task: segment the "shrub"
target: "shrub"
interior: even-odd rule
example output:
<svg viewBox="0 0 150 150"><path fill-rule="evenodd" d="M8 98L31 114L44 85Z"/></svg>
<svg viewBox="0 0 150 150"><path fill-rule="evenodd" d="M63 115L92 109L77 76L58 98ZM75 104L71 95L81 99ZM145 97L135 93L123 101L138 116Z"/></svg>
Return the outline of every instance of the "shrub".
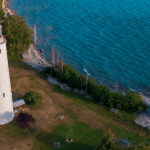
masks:
<svg viewBox="0 0 150 150"><path fill-rule="evenodd" d="M75 71L72 67L71 65L64 65L64 74L63 72L64 78L65 80L68 85L73 88L75 87L73 79L76 72Z"/></svg>
<svg viewBox="0 0 150 150"><path fill-rule="evenodd" d="M16 118L15 117L15 122L17 122L17 124L22 128L26 128L27 130L30 126L28 122L34 122L35 124L35 119L31 116L33 115L30 115L27 113L20 112Z"/></svg>
<svg viewBox="0 0 150 150"><path fill-rule="evenodd" d="M38 92L28 91L30 92L26 92L23 97L23 99L24 99L26 104L29 105L33 105L33 106L38 104L42 101L42 97L41 94L37 93Z"/></svg>
<svg viewBox="0 0 150 150"><path fill-rule="evenodd" d="M106 136L105 135L101 141L101 145L94 150L116 150L116 146L114 142L113 143L113 139L114 135L110 132L112 131L109 130Z"/></svg>
<svg viewBox="0 0 150 150"><path fill-rule="evenodd" d="M29 45L33 43L32 37L32 33L33 33L31 29L26 25L25 20L23 17L19 17L18 15L14 14L15 15L10 15L6 18L2 24L3 28L3 34L6 36L7 40L7 53L10 54L16 53L20 54L22 53L29 48Z"/></svg>
<svg viewBox="0 0 150 150"><path fill-rule="evenodd" d="M101 84L98 86L94 86L92 89L92 96L94 100L94 101L99 102L100 101L104 103L105 104L107 104L109 99L109 94L110 96L109 91L109 87L108 89L107 85L103 85Z"/></svg>
<svg viewBox="0 0 150 150"><path fill-rule="evenodd" d="M143 141L137 148L133 145L130 145L128 148L128 150L150 150L150 147L147 147L144 143Z"/></svg>
<svg viewBox="0 0 150 150"><path fill-rule="evenodd" d="M95 79L91 79L89 76L87 87L87 91L90 95L92 92L92 87L93 89L96 84L96 80Z"/></svg>
<svg viewBox="0 0 150 150"><path fill-rule="evenodd" d="M4 14L5 16L4 10L0 8L0 20L3 20L4 18Z"/></svg>

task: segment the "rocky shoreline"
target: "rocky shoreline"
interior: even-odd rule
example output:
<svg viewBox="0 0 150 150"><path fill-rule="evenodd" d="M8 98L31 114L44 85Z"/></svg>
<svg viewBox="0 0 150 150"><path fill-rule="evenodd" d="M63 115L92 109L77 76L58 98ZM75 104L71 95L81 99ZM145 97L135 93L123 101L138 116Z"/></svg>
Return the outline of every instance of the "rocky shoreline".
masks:
<svg viewBox="0 0 150 150"><path fill-rule="evenodd" d="M5 0L3 0L2 3L2 9L4 10L5 16L5 17L9 17L7 16L15 14L14 10L13 12L9 7L8 9L9 5L9 1Z"/></svg>
<svg viewBox="0 0 150 150"><path fill-rule="evenodd" d="M34 68L40 71L42 71L46 68L48 67L52 67L50 63L49 64L41 54L39 51L37 51L34 45L35 44L31 44L29 47L29 49L25 51L22 55L23 59L22 61L25 63L26 63Z"/></svg>

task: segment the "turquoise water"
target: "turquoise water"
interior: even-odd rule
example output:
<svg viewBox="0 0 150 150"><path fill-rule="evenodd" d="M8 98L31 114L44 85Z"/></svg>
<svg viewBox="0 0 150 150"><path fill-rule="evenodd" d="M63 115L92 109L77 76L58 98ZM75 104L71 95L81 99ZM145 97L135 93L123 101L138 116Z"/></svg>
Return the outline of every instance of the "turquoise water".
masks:
<svg viewBox="0 0 150 150"><path fill-rule="evenodd" d="M96 78L99 83L107 84L109 88L113 89L112 83L113 84L117 82L119 85L119 91L123 92L128 88L134 91L150 94L150 72L149 74L150 66L150 10L149 12L150 4L150 0L125 0L127 1L119 0L85 0L64 0L11 0L10 4L10 8L16 12L19 16L24 17L28 26L33 29L35 23L37 27L37 46L38 50L43 49L45 53L45 58L49 60L49 57L51 48L54 44L56 51L60 51L62 57L66 63L72 65L74 69L85 75L86 70L92 78Z"/></svg>

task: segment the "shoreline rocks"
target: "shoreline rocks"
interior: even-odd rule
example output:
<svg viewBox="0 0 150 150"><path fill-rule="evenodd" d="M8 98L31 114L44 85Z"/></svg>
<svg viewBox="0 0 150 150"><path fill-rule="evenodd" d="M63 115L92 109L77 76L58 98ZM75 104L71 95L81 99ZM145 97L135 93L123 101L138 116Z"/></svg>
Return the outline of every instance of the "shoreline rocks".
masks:
<svg viewBox="0 0 150 150"><path fill-rule="evenodd" d="M48 67L52 67L45 59L45 58L41 56L39 51L37 51L34 45L35 44L31 44L29 47L29 49L25 51L22 55L23 59L22 61L25 63L26 63L31 66L31 67L36 69L40 71L44 71L44 69Z"/></svg>

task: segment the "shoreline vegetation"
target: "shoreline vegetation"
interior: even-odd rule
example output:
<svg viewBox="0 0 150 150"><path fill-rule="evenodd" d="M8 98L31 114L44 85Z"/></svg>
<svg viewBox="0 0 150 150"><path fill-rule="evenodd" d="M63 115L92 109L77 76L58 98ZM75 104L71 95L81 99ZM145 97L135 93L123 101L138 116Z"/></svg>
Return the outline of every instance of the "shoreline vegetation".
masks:
<svg viewBox="0 0 150 150"><path fill-rule="evenodd" d="M110 91L110 89L106 86L108 85L101 85L103 84L96 85L96 81L93 79L87 76L86 77L79 73L74 70L71 65L68 65L63 62L63 60L60 61L55 58L54 47L52 48L51 52L51 56L50 63L47 62L44 57L43 58L39 51L37 51L34 44L29 44L28 42L29 45L28 50L23 51L8 53L8 58L13 60L22 61L27 64L43 73L47 75L47 80L51 83L59 85L60 87L66 91L74 92L82 94L89 97L85 97L91 99L86 101L96 102L99 106L98 102L102 103L104 107L110 108L116 108L125 115L119 116L118 114L118 118L122 121L126 121L128 123L132 123L134 127L135 125L136 127L135 122L133 122L136 117L137 110L140 115L147 114L144 112L147 108L147 106L142 98L142 96L138 95L137 94L132 92L128 89L125 95L123 93L119 92ZM126 117L128 113L129 118L126 118ZM9 51L10 47L8 47L8 51ZM5 21L7 19L4 19L4 23ZM10 36L6 36L6 38L9 37ZM145 124L143 125L146 127ZM7 31L4 32L7 33ZM149 133L149 131L146 132Z"/></svg>

